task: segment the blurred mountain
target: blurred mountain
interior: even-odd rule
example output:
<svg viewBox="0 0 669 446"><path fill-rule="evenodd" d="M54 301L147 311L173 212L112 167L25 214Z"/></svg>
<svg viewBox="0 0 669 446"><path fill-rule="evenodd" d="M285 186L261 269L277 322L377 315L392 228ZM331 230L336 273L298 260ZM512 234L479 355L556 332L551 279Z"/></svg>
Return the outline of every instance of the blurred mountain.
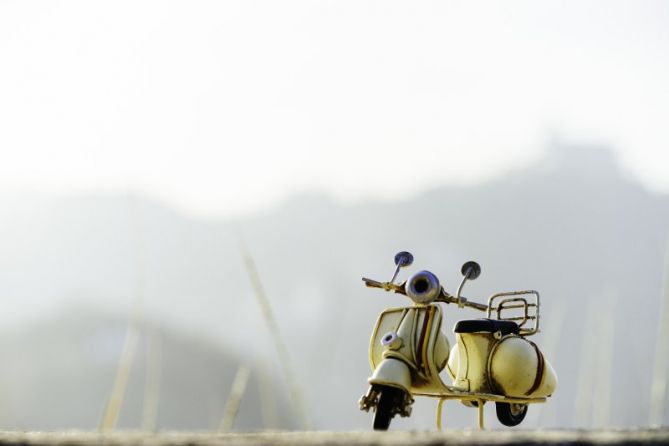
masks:
<svg viewBox="0 0 669 446"><path fill-rule="evenodd" d="M82 305L66 309L55 317L3 336L0 342L0 352L4 364L0 374L0 424L2 428L16 430L97 429L111 392L117 366L125 340L128 323L124 318L113 317ZM214 430L219 427L234 376L240 363L240 358L203 339L165 329L158 324L143 323L141 330L117 427L121 429L143 429L147 422L155 429ZM235 425L236 429L246 431L264 429L258 378L262 377L257 369L252 371ZM150 401L157 402L152 416L144 417ZM156 388L155 394L147 395L146 388ZM284 429L293 425L289 422L281 422ZM278 407L265 409L278 412ZM147 385L147 378L154 381Z"/></svg>
<svg viewBox="0 0 669 446"><path fill-rule="evenodd" d="M357 399L365 390L368 371L367 344L377 314L387 306L405 305L403 298L363 288L360 276L388 280L393 270L392 257L398 250L410 250L417 260L411 270L428 269L438 274L445 288L453 292L459 282L459 267L463 261L475 259L483 266L483 275L464 290L467 297L483 301L493 292L533 288L542 292L542 333L535 338L545 349L561 380L557 394L544 408L532 408L525 426L588 426L591 418L575 417L586 405L588 415L597 396L589 391L591 381L611 382L611 409L598 418L611 425L627 426L647 423L651 373L669 225L669 197L650 193L620 171L612 151L603 147L553 145L542 161L526 169L506 173L493 181L466 187L442 187L401 202L368 201L344 206L320 194L305 194L260 213L232 221L194 219L144 197L108 195L51 199L12 195L0 196L0 288L6 307L0 318L6 328L16 330L63 307L68 302L86 300L88 304L122 315L139 301L146 316L178 331L191 333L249 360L269 361L274 378L285 382L241 259L239 246L243 240L254 257L307 398L315 428L367 428L371 416L357 411ZM404 427L433 427L434 401L418 402L413 418L397 423ZM473 426L475 415L454 404L447 407L447 426ZM615 345L610 367L588 362L593 347ZM446 307L446 331L459 319L481 316L474 311ZM614 338L600 336L605 316L615 325ZM30 349L30 344L19 339L16 349Z"/></svg>

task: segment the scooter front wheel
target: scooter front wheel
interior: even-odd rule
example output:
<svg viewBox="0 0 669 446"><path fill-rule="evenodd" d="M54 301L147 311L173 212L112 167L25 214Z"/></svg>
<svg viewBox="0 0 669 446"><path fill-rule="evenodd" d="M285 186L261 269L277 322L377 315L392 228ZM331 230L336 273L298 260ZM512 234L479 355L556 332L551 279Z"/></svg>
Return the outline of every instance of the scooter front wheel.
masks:
<svg viewBox="0 0 669 446"><path fill-rule="evenodd" d="M521 423L525 418L528 408L528 404L520 404L496 402L496 410L497 418L503 425L512 427Z"/></svg>
<svg viewBox="0 0 669 446"><path fill-rule="evenodd" d="M404 391L393 387L384 386L380 388L380 393L378 403L375 410L373 425L374 430L380 430L384 431L388 429L391 421L404 397Z"/></svg>

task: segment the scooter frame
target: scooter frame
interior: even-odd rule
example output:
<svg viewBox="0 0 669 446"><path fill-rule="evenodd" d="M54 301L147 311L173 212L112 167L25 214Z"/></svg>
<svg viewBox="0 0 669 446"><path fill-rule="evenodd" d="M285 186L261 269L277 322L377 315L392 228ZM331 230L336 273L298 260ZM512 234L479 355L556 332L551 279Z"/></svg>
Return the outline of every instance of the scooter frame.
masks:
<svg viewBox="0 0 669 446"><path fill-rule="evenodd" d="M489 298L487 307L484 311L483 305L472 302L466 305L485 312L489 318L494 314L498 320L514 321L519 324L520 330L519 335L523 337L535 334L539 331L539 309L540 297L538 292L533 290L496 293ZM411 396L420 396L438 399L436 414L436 426L438 430L442 430L443 405L448 400L458 400L476 403L478 414L478 426L480 430L485 430L484 407L486 402L496 402L512 404L529 404L546 403L547 397L521 398L489 393L481 393L465 391L453 386L446 385L442 380L433 362L429 361L430 372L437 387L436 391L411 390ZM398 311L405 311L409 309L434 306L438 309L439 317L438 325L433 331L428 342L433 350L437 335L441 334L442 311L437 302L427 305L415 305L411 307L404 307L388 308L381 313L373 331L370 346L369 356L371 368L375 369L375 353L381 319L388 313ZM522 309L522 316L515 316L503 317L503 311ZM522 295L534 295L534 302L528 302ZM533 323L531 327L523 327L529 322Z"/></svg>

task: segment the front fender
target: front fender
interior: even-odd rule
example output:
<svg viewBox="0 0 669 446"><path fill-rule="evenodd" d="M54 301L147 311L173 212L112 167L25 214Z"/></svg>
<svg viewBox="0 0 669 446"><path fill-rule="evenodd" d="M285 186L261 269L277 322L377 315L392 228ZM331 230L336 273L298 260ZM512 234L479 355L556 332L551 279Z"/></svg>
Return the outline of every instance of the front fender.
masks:
<svg viewBox="0 0 669 446"><path fill-rule="evenodd" d="M376 368L368 381L370 385L381 385L399 388L409 393L411 386L411 372L409 366L404 362L395 358L390 357L382 360Z"/></svg>

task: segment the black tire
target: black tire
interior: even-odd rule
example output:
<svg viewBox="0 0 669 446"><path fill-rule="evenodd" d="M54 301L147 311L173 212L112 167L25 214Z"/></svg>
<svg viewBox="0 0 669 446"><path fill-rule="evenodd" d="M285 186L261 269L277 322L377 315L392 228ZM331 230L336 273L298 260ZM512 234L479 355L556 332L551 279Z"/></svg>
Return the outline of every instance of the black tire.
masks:
<svg viewBox="0 0 669 446"><path fill-rule="evenodd" d="M404 396L404 391L396 388L383 386L380 390L379 402L376 407L373 422L373 429L383 431L388 430L391 421L395 413L395 408L401 403Z"/></svg>
<svg viewBox="0 0 669 446"><path fill-rule="evenodd" d="M527 413L528 408L528 404L516 404L496 402L496 412L498 420L504 425L511 427L518 425L523 421Z"/></svg>

